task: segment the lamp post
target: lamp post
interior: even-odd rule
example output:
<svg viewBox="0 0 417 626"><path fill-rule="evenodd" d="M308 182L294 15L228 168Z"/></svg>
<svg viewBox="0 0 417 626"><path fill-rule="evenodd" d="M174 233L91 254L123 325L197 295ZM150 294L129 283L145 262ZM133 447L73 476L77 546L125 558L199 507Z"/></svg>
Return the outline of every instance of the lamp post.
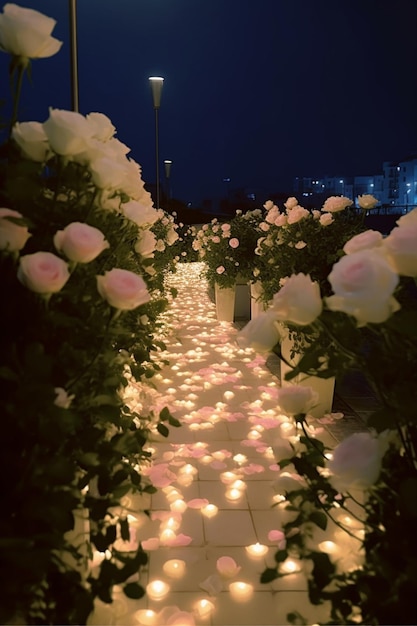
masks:
<svg viewBox="0 0 417 626"><path fill-rule="evenodd" d="M156 208L159 209L159 127L158 113L160 106L161 96L164 78L154 76L149 78L152 92L153 104L155 115L155 141L156 163Z"/></svg>
<svg viewBox="0 0 417 626"><path fill-rule="evenodd" d="M69 12L70 34L70 55L71 77L71 95L72 111L79 112L79 101L78 78L77 42L77 11L76 0L69 0Z"/></svg>
<svg viewBox="0 0 417 626"><path fill-rule="evenodd" d="M170 180L170 175L172 163L172 160L165 160L164 162L165 170L167 192L166 194L169 201L171 199Z"/></svg>

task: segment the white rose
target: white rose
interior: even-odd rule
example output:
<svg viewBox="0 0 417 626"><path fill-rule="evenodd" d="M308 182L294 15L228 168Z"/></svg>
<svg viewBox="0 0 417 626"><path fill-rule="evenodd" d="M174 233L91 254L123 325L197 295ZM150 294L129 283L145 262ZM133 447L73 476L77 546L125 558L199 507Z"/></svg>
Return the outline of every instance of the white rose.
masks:
<svg viewBox="0 0 417 626"><path fill-rule="evenodd" d="M388 260L374 248L367 250L362 250L342 257L333 267L328 279L335 295L326 298L326 302L329 309L337 311L342 311L355 317L360 327L368 323L382 323L400 307L392 294L399 282L399 278L390 265Z"/></svg>
<svg viewBox="0 0 417 626"><path fill-rule="evenodd" d="M312 281L310 276L301 273L295 274L288 278L281 290L273 297L272 308L278 320L293 323L299 325L307 325L312 323L320 314L322 310L322 303L319 284Z"/></svg>
<svg viewBox="0 0 417 626"><path fill-rule="evenodd" d="M43 128L48 139L50 146L55 153L61 156L72 157L88 149L88 143L91 138L92 130L85 117L76 112L49 108L49 117L43 124Z"/></svg>
<svg viewBox="0 0 417 626"><path fill-rule="evenodd" d="M276 315L269 311L267 311L250 320L241 331L237 334L237 341L238 345L245 348L249 347L257 352L262 353L270 352L279 341L280 337Z"/></svg>
<svg viewBox="0 0 417 626"><path fill-rule="evenodd" d="M271 210L274 205L274 202L271 200L267 200L264 204L263 206L266 210L267 211Z"/></svg>
<svg viewBox="0 0 417 626"><path fill-rule="evenodd" d="M285 203L284 204L287 210L287 212L292 210L292 209L298 205L298 200L294 197L289 197Z"/></svg>
<svg viewBox="0 0 417 626"><path fill-rule="evenodd" d="M6 208L0 208L0 250L5 250L11 252L16 252L23 249L27 241L31 236L26 226L20 225L13 222L7 217L18 218L24 217L19 212Z"/></svg>
<svg viewBox="0 0 417 626"><path fill-rule="evenodd" d="M175 229L174 228L170 228L170 230L168 231L166 239L169 246L173 245L179 238L179 236Z"/></svg>
<svg viewBox="0 0 417 626"><path fill-rule="evenodd" d="M61 408L67 409L71 406L72 401L75 397L75 395L68 395L67 391L64 388L58 387L55 389L56 397L54 401L55 405Z"/></svg>
<svg viewBox="0 0 417 626"><path fill-rule="evenodd" d="M36 10L20 7L14 4L5 4L3 8L3 14L0 14L0 49L18 57L29 58L45 58L56 54L60 49L63 43L50 36L56 24L55 20L44 15Z"/></svg>
<svg viewBox="0 0 417 626"><path fill-rule="evenodd" d="M89 166L94 184L100 189L107 189L116 190L122 187L126 174L126 170L124 164L118 162L111 158L101 157L92 161Z"/></svg>
<svg viewBox="0 0 417 626"><path fill-rule="evenodd" d="M68 280L70 276L67 264L63 260L51 253L41 251L29 255L21 256L17 276L20 282L30 290L40 294L49 294L59 292Z"/></svg>
<svg viewBox="0 0 417 626"><path fill-rule="evenodd" d="M330 196L325 202L321 210L333 213L334 212L338 212L343 210L347 207L353 204L352 200L346 197L342 196Z"/></svg>
<svg viewBox="0 0 417 626"><path fill-rule="evenodd" d="M92 129L92 137L100 141L105 142L109 141L114 135L116 130L110 119L106 115L97 112L93 112L85 116Z"/></svg>
<svg viewBox="0 0 417 626"><path fill-rule="evenodd" d="M145 282L142 277L130 271L118 268L114 268L104 274L96 277L97 281L97 288L102 298L104 299L113 307L120 310L131 310L150 301L150 296Z"/></svg>
<svg viewBox="0 0 417 626"><path fill-rule="evenodd" d="M163 252L166 248L164 241L160 239L158 239L156 243L155 250L158 252Z"/></svg>
<svg viewBox="0 0 417 626"><path fill-rule="evenodd" d="M329 477L329 481L335 489L342 493L354 489L358 489L365 490L372 486L378 479L380 472L382 459L386 451L388 444L387 440L384 436L376 437L370 433L365 432L363 433L356 433L343 440L333 451L333 458L327 462L327 466L332 475Z"/></svg>
<svg viewBox="0 0 417 626"><path fill-rule="evenodd" d="M74 222L65 227L64 229L56 232L53 238L54 245L58 252L62 253L70 260L77 263L87 263L93 260L105 249L109 247L109 244L100 230L84 223Z"/></svg>
<svg viewBox="0 0 417 626"><path fill-rule="evenodd" d="M368 210L373 208L376 207L379 202L375 197L370 194L362 194L364 195L359 195L357 199L359 207L365 210Z"/></svg>
<svg viewBox="0 0 417 626"><path fill-rule="evenodd" d="M361 250L374 248L378 247L382 244L383 238L382 234L378 231L371 230L367 230L354 236L344 245L343 250L346 254L351 254L357 252Z"/></svg>
<svg viewBox="0 0 417 626"><path fill-rule="evenodd" d="M156 239L155 234L151 231L147 229L140 233L135 245L135 251L140 254L144 257L152 256L156 248Z"/></svg>
<svg viewBox="0 0 417 626"><path fill-rule="evenodd" d="M306 209L305 208L300 206L296 206L288 212L287 223L289 224L293 224L298 222L303 219L310 217L310 212Z"/></svg>
<svg viewBox="0 0 417 626"><path fill-rule="evenodd" d="M311 387L292 384L278 390L277 402L282 411L287 415L292 416L290 415L308 414L309 410L318 404L319 396Z"/></svg>
<svg viewBox="0 0 417 626"><path fill-rule="evenodd" d="M321 214L319 218L320 224L324 227L330 225L334 220L332 214L327 212L328 213Z"/></svg>
<svg viewBox="0 0 417 626"><path fill-rule="evenodd" d="M12 133L12 138L17 144L26 157L36 162L45 162L51 154L51 152L48 140L42 124L38 122L25 122L21 123L17 123L13 126Z"/></svg>
<svg viewBox="0 0 417 626"><path fill-rule="evenodd" d="M139 226L151 225L155 223L158 219L158 215L156 209L152 206L150 204L146 205L139 202L135 200L131 200L121 205L121 209L125 216L135 223Z"/></svg>
<svg viewBox="0 0 417 626"><path fill-rule="evenodd" d="M399 226L394 228L388 236L383 241L383 247L386 251L389 259L397 273L404 276L417 277L417 223L410 225L404 222Z"/></svg>

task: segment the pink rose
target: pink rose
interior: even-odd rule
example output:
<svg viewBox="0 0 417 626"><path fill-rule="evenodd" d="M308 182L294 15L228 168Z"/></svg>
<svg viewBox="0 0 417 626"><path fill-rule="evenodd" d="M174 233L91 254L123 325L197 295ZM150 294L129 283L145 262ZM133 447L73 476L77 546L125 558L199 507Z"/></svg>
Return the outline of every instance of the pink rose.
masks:
<svg viewBox="0 0 417 626"><path fill-rule="evenodd" d="M87 263L93 260L105 249L109 247L109 244L101 231L87 224L78 222L73 222L60 231L57 231L53 238L54 244L58 252L62 253L70 260L77 263Z"/></svg>
<svg viewBox="0 0 417 626"><path fill-rule="evenodd" d="M97 276L97 288L101 296L113 307L120 310L132 310L150 301L150 296L145 282L142 277L130 271L118 268L114 268L101 276Z"/></svg>
<svg viewBox="0 0 417 626"><path fill-rule="evenodd" d="M357 252L361 250L374 248L378 247L382 244L383 238L382 234L378 231L371 230L367 230L354 236L344 245L343 250L346 254L351 254Z"/></svg>
<svg viewBox="0 0 417 626"><path fill-rule="evenodd" d="M408 224L403 222L400 226L394 228L389 235L383 241L383 248L385 249L392 264L397 273L404 276L417 277L417 224Z"/></svg>
<svg viewBox="0 0 417 626"><path fill-rule="evenodd" d="M399 276L392 268L387 258L376 248L371 248L358 251L343 257L334 265L328 278L333 290L334 294L326 299L328 308L337 311L342 311L356 318L359 327L369 323L381 323L388 319L400 306L393 296L394 291L399 281Z"/></svg>
<svg viewBox="0 0 417 626"><path fill-rule="evenodd" d="M16 252L22 249L31 235L26 226L20 225L13 222L7 217L16 218L20 218L24 217L18 212L7 208L0 208L0 250L5 250L11 252Z"/></svg>
<svg viewBox="0 0 417 626"><path fill-rule="evenodd" d="M310 217L310 212L306 209L300 206L296 206L288 212L287 223L289 224L293 224L298 222L303 219Z"/></svg>
<svg viewBox="0 0 417 626"><path fill-rule="evenodd" d="M229 246L234 249L237 249L235 248L239 247L239 240L236 238L231 238L229 241Z"/></svg>
<svg viewBox="0 0 417 626"><path fill-rule="evenodd" d="M343 210L347 207L352 205L354 203L349 198L342 196L330 196L325 202L321 210L333 213L338 212Z"/></svg>
<svg viewBox="0 0 417 626"><path fill-rule="evenodd" d="M59 292L68 280L70 276L67 264L63 260L51 253L42 251L21 257L17 275L20 282L30 290L40 294L50 294Z"/></svg>
<svg viewBox="0 0 417 626"><path fill-rule="evenodd" d="M287 212L290 211L298 205L298 200L294 197L289 197L285 203L284 204L287 210Z"/></svg>
<svg viewBox="0 0 417 626"><path fill-rule="evenodd" d="M216 268L216 273L219 274L219 275L224 273L225 271L225 270L224 266L220 266Z"/></svg>
<svg viewBox="0 0 417 626"><path fill-rule="evenodd" d="M330 225L334 220L334 219L331 213L327 212L328 213L321 214L319 218L320 224L324 227Z"/></svg>
<svg viewBox="0 0 417 626"><path fill-rule="evenodd" d="M375 197L370 194L365 194L363 195L359 195L357 199L359 207L365 210L374 209L372 208L376 207L379 202Z"/></svg>

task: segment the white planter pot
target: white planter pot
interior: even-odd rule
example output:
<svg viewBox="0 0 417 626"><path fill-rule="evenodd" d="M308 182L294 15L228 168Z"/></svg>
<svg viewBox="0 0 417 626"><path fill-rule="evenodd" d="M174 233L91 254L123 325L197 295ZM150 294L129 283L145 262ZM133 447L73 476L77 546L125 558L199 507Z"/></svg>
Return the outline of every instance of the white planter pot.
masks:
<svg viewBox="0 0 417 626"><path fill-rule="evenodd" d="M281 386L287 386L293 384L312 387L313 390L319 394L319 401L317 406L310 410L310 414L315 418L321 418L323 415L332 411L335 382L335 376L327 379L314 376L309 376L305 374L300 374L288 381L285 380L285 374L291 370L291 367L281 360L280 369L281 367ZM292 360L290 357L293 341L286 335L281 342L281 353L287 362L295 366L300 357L296 354Z"/></svg>
<svg viewBox="0 0 417 626"><path fill-rule="evenodd" d="M234 322L235 295L235 287L227 288L221 288L215 283L215 294L216 312L218 321Z"/></svg>
<svg viewBox="0 0 417 626"><path fill-rule="evenodd" d="M257 317L266 310L266 306L264 302L259 300L260 296L261 296L263 291L261 282L257 282L253 283L250 283L251 312L251 319L255 319Z"/></svg>

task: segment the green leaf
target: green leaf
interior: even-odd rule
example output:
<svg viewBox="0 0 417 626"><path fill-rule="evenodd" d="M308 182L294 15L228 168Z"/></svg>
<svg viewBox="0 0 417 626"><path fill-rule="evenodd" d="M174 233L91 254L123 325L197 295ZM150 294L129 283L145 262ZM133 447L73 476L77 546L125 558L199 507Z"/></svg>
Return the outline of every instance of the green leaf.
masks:
<svg viewBox="0 0 417 626"><path fill-rule="evenodd" d="M129 524L127 518L123 519L119 519L120 531L120 533L122 540L127 541L131 540L130 539L130 533Z"/></svg>
<svg viewBox="0 0 417 626"><path fill-rule="evenodd" d="M168 419L170 425L174 427L181 427L181 425L180 421L175 418L171 415L170 416Z"/></svg>
<svg viewBox="0 0 417 626"><path fill-rule="evenodd" d="M158 423L157 426L157 431L164 437L168 437L169 433L169 429L163 424L162 423Z"/></svg>
<svg viewBox="0 0 417 626"><path fill-rule="evenodd" d="M266 568L262 573L260 578L260 582L263 584L267 584L280 577L279 573L278 572L275 568Z"/></svg>
<svg viewBox="0 0 417 626"><path fill-rule="evenodd" d="M309 519L311 521L317 525L317 526L323 530L325 530L327 527L328 520L326 514L322 512L318 511L315 511L310 514Z"/></svg>
<svg viewBox="0 0 417 626"><path fill-rule="evenodd" d="M288 554L287 550L280 550L276 552L274 556L276 562L279 563L283 562L288 558Z"/></svg>
<svg viewBox="0 0 417 626"><path fill-rule="evenodd" d="M123 590L125 594L128 598L134 599L138 599L142 598L145 594L145 589L137 583L133 582L126 584L123 588Z"/></svg>
<svg viewBox="0 0 417 626"><path fill-rule="evenodd" d="M168 407L164 407L160 412L159 415L159 419L162 421L166 421L170 419L172 417Z"/></svg>

